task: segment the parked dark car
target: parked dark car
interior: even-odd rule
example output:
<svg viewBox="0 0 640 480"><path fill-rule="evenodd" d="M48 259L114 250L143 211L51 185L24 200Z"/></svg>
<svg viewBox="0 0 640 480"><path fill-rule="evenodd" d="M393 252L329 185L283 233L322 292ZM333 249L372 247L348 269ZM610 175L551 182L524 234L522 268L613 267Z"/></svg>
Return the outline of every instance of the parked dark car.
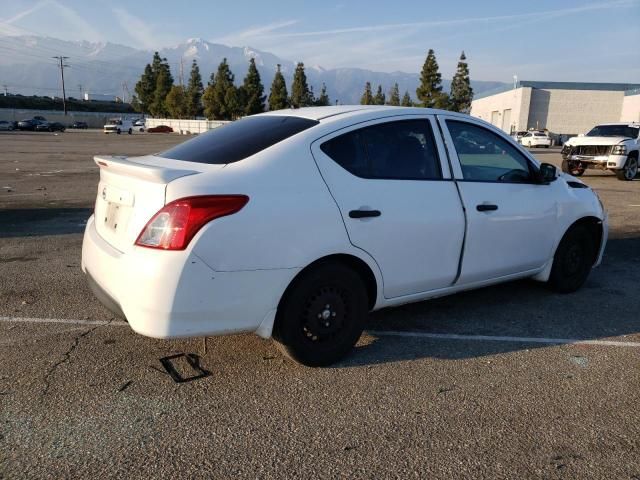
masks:
<svg viewBox="0 0 640 480"><path fill-rule="evenodd" d="M158 125L158 126L150 128L147 129L147 132L152 133L172 133L173 131L174 130L170 127L165 125Z"/></svg>
<svg viewBox="0 0 640 480"><path fill-rule="evenodd" d="M64 125L58 122L43 122L38 125L35 128L36 131L47 131L52 132L57 131L64 132L66 128Z"/></svg>
<svg viewBox="0 0 640 480"><path fill-rule="evenodd" d="M69 126L69 128L74 129L88 129L88 124L85 122L79 121L77 121L75 122Z"/></svg>
<svg viewBox="0 0 640 480"><path fill-rule="evenodd" d="M11 131L15 129L15 125L14 122L10 121L0 121L0 131Z"/></svg>
<svg viewBox="0 0 640 480"><path fill-rule="evenodd" d="M26 120L19 121L17 127L18 130L22 130L35 131L36 127L43 122L42 120L34 119L24 119Z"/></svg>

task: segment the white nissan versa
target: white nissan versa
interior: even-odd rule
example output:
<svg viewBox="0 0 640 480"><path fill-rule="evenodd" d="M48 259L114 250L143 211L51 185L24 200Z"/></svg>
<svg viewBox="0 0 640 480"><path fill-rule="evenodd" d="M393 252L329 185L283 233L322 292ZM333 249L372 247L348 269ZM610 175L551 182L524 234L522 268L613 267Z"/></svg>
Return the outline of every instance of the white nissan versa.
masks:
<svg viewBox="0 0 640 480"><path fill-rule="evenodd" d="M125 317L136 333L161 338L254 332L265 338L273 336L290 356L308 366L328 365L347 355L361 334L369 311L526 277L548 282L557 292L573 292L584 283L591 269L599 263L607 240L607 215L595 192L578 180L536 160L506 134L483 121L462 114L419 108L340 106L277 111L248 117L215 129L158 154L134 158L96 156L100 177L94 215L87 222L81 263L94 293L104 304Z"/></svg>

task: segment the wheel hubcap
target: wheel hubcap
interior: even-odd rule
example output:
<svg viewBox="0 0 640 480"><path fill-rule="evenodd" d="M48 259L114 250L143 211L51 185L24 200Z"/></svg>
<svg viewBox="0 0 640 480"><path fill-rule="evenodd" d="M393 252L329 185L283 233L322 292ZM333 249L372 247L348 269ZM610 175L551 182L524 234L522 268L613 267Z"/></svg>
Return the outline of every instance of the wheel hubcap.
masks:
<svg viewBox="0 0 640 480"><path fill-rule="evenodd" d="M578 273L583 263L583 250L580 244L573 244L568 250L566 254L564 265L564 269L567 275L573 275Z"/></svg>
<svg viewBox="0 0 640 480"><path fill-rule="evenodd" d="M333 287L323 287L310 297L305 307L302 317L302 330L305 337L312 342L323 342L330 339L338 334L344 326L348 311L344 293Z"/></svg>

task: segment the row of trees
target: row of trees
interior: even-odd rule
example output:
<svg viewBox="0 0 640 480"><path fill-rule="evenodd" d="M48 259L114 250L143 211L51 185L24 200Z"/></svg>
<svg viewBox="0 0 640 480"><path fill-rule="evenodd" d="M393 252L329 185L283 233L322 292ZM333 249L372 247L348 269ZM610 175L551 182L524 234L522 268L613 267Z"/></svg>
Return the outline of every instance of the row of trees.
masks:
<svg viewBox="0 0 640 480"><path fill-rule="evenodd" d="M146 65L144 72L135 87L136 94L133 98L132 105L137 111L159 117L168 116L175 118L192 118L203 115L210 119L229 120L265 111L265 103L266 97L260 75L253 58L250 59L247 73L241 86L235 87L235 77L229 67L226 58L219 64L217 71L211 74L208 86L204 87L198 64L194 59L187 85L175 85L168 62L156 52L151 63ZM269 109L297 108L309 106L325 106L331 104L324 84L318 97L314 96L313 88L308 85L303 63L297 63L289 96L285 80L279 64L272 82L268 102Z"/></svg>
<svg viewBox="0 0 640 480"><path fill-rule="evenodd" d="M394 84L387 99L380 85L378 86L376 94L372 94L372 87L370 82L366 82L365 89L360 101L364 105L391 105L414 106L443 109L465 113L469 112L473 95L473 90L470 84L469 70L464 51L460 56L455 74L452 80L449 94L442 91L442 79L434 52L431 48L428 53L421 72L420 83L416 90L417 102L413 102L407 90L400 100L398 84Z"/></svg>

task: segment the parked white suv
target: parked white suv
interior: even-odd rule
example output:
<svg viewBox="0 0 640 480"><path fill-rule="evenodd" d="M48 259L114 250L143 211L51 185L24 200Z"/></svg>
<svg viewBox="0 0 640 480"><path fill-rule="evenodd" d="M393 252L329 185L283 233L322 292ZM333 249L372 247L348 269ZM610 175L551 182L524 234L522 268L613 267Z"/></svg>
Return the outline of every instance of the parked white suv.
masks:
<svg viewBox="0 0 640 480"><path fill-rule="evenodd" d="M430 109L374 106L339 106L277 111L247 117L201 135L161 153L142 157L95 157L101 172L94 215L87 222L82 251L82 267L97 298L127 319L134 331L156 338L203 336L248 332L276 339L290 356L307 365L327 365L347 355L360 336L369 311L526 277L548 282L556 291L570 292L579 288L600 261L607 237L607 216L595 192L578 180L536 160L502 131L471 116Z"/></svg>
<svg viewBox="0 0 640 480"><path fill-rule="evenodd" d="M610 123L596 126L584 136L573 137L566 142L562 150L563 161L561 170L575 176L581 176L587 168L593 168L613 171L620 180L632 180L638 175L638 164L640 145L640 123Z"/></svg>

